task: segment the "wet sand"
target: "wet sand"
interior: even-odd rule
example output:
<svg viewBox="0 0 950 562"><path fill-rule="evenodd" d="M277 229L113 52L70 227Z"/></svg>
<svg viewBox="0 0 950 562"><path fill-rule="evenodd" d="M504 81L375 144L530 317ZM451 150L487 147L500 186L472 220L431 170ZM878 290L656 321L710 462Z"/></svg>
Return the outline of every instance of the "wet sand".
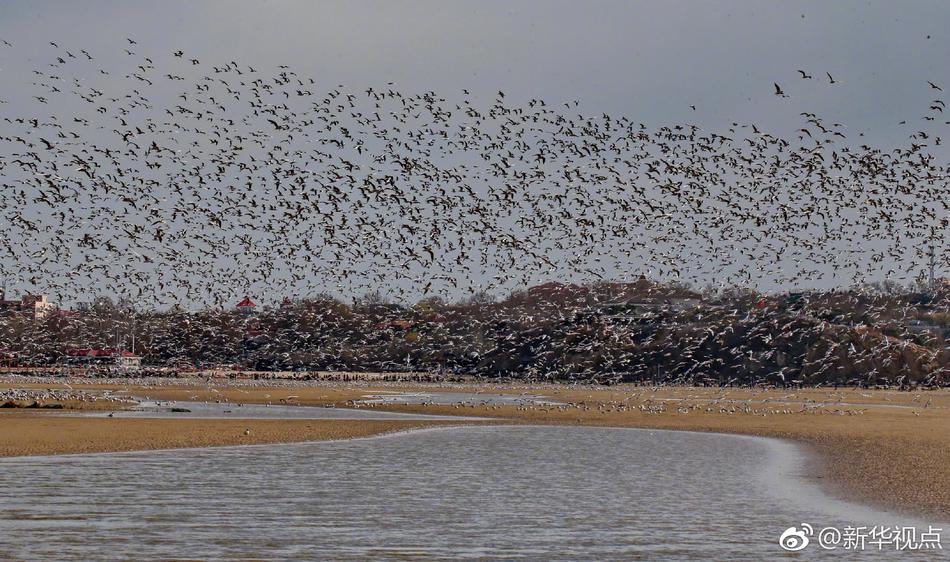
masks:
<svg viewBox="0 0 950 562"><path fill-rule="evenodd" d="M524 423L633 427L746 434L787 439L804 444L814 460L806 476L818 479L830 493L889 509L947 520L950 516L950 390L910 392L857 389L760 390L676 387L654 388L629 385L609 387L546 385L475 385L399 383L276 383L272 381L176 381L133 385L118 382L85 384L69 381L76 388L120 391L161 400L215 400L246 403L353 406L398 412L489 417ZM469 422L262 420L209 420L55 419L43 411L0 413L0 454L42 454L300 441L354 437L447 423L456 425ZM360 399L382 392L477 392L543 396L565 405L479 405L477 399L463 405L361 404ZM251 436L242 435L246 427L251 429ZM55 383L34 383L47 388Z"/></svg>
<svg viewBox="0 0 950 562"><path fill-rule="evenodd" d="M444 425L460 425L451 421L343 420L273 420L151 419L83 418L21 413L12 414L4 413L0 415L0 456L42 455L88 453L220 446L330 440L372 436L386 433Z"/></svg>

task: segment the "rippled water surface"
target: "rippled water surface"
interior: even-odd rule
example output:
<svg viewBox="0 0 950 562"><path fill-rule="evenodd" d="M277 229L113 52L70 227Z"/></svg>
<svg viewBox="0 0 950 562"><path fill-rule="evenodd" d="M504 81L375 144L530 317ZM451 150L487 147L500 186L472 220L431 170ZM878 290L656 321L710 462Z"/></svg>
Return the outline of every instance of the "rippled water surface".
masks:
<svg viewBox="0 0 950 562"><path fill-rule="evenodd" d="M805 521L817 526L840 524L896 524L895 517L825 498L810 485L790 475L801 460L793 448L780 442L746 437L622 429L520 426L450 428L351 441L113 454L0 459L0 488L4 493L0 515L0 557L67 560L202 558L207 559L423 559L444 558L525 559L764 560L783 557L776 540L785 528ZM891 553L868 552L863 557L878 560L898 558ZM828 559L855 559L832 552Z"/></svg>
<svg viewBox="0 0 950 562"><path fill-rule="evenodd" d="M145 400L131 409L111 412L83 410L65 410L52 413L56 415L75 417L170 418L219 419L365 419L388 420L462 420L484 419L475 417L447 416L380 411L363 408L347 408L275 405L181 401L158 402Z"/></svg>

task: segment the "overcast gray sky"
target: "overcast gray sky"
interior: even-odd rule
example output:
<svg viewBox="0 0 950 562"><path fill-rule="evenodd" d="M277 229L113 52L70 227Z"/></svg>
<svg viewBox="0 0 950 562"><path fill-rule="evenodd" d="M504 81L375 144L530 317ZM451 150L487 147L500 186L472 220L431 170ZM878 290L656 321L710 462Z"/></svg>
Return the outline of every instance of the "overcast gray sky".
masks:
<svg viewBox="0 0 950 562"><path fill-rule="evenodd" d="M649 123L689 120L712 127L737 120L766 122L784 117L782 100L771 97L772 83L778 81L797 102L793 109L806 108L878 135L908 135L896 124L912 110L922 112L928 99L926 79L942 84L949 71L943 60L950 49L950 3L935 1L898 2L840 1L673 1L653 2L481 1L474 2L410 1L364 2L258 1L206 2L164 0L160 2L110 1L63 2L5 1L0 9L0 38L45 53L47 39L96 51L98 56L122 54L114 46L126 37L138 39L142 52L182 49L204 60L233 60L264 66L285 64L322 81L357 86L393 81L415 91L465 89L492 91L502 89L518 97L581 101L586 110L624 114ZM822 87L827 71L842 83L834 90ZM817 78L803 82L795 71L800 68Z"/></svg>
<svg viewBox="0 0 950 562"><path fill-rule="evenodd" d="M604 112L652 125L689 121L706 129L723 130L733 121L752 122L788 137L801 125L800 111L815 111L827 121L845 123L852 135L863 132L869 143L905 143L933 98L927 80L950 87L950 71L944 61L950 49L950 2L787 1L651 2L478 1L468 2L316 2L306 1L204 2L163 0L159 2L107 1L73 2L6 1L0 7L0 38L15 44L16 50L0 51L0 82L9 93L29 77L29 69L50 59L49 41L94 52L101 67L121 59L126 36L136 39L138 53L167 53L179 49L209 65L232 60L265 68L288 64L301 76L312 76L326 88L341 83L355 89L392 82L411 91L435 90L441 93L468 89L488 97L503 89L514 100L580 101L579 110L591 115ZM16 95L9 96L9 113L30 114ZM773 82L780 83L794 104L773 95ZM797 68L815 77L801 80ZM839 82L831 87L826 72Z"/></svg>

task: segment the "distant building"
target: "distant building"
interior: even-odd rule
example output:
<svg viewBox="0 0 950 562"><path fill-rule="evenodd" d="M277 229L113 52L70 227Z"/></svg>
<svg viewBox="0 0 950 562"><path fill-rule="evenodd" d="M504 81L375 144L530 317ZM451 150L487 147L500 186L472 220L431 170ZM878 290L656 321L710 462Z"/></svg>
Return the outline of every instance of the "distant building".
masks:
<svg viewBox="0 0 950 562"><path fill-rule="evenodd" d="M257 304L252 301L248 295L243 300L236 304L235 308L239 312L243 314L251 314L255 313L257 308Z"/></svg>
<svg viewBox="0 0 950 562"><path fill-rule="evenodd" d="M46 295L26 295L21 298L21 312L29 315L36 319L44 318L56 308L48 299Z"/></svg>
<svg viewBox="0 0 950 562"><path fill-rule="evenodd" d="M28 294L24 295L18 300L8 300L4 290L0 288L0 314L11 315L9 314L20 315L34 319L42 319L55 310L55 306L49 301L46 295L36 295Z"/></svg>
<svg viewBox="0 0 950 562"><path fill-rule="evenodd" d="M245 339L252 339L256 338L262 334L257 316L256 315L257 309L257 305L248 295L244 299L235 305L235 310L245 318L242 322Z"/></svg>
<svg viewBox="0 0 950 562"><path fill-rule="evenodd" d="M4 349L0 351L0 367L15 367L19 366L19 353L10 350Z"/></svg>
<svg viewBox="0 0 950 562"><path fill-rule="evenodd" d="M67 362L68 366L89 367L99 367L125 371L135 371L141 367L141 357L128 351L111 348L86 348L70 350L67 355Z"/></svg>

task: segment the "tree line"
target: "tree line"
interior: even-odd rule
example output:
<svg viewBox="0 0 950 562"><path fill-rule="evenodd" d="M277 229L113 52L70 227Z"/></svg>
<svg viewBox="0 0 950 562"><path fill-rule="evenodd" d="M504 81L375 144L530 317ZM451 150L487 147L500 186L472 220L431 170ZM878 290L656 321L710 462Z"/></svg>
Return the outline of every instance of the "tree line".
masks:
<svg viewBox="0 0 950 562"><path fill-rule="evenodd" d="M10 314L0 317L0 352L17 357L20 365L62 365L76 348L121 348L142 356L144 366L182 371L207 368L276 371L420 371L530 380L673 383L716 385L739 384L809 385L828 384L942 385L950 381L950 358L946 338L950 331L947 287L926 291L897 287L867 286L843 290L767 295L741 289L692 291L684 287L658 284L641 279L637 283L577 285L550 283L495 299L485 294L452 303L433 296L412 304L393 303L375 293L347 302L329 295L293 300L247 313L235 309L169 310L138 310L129 303L102 299L75 311L57 311L39 318Z"/></svg>

